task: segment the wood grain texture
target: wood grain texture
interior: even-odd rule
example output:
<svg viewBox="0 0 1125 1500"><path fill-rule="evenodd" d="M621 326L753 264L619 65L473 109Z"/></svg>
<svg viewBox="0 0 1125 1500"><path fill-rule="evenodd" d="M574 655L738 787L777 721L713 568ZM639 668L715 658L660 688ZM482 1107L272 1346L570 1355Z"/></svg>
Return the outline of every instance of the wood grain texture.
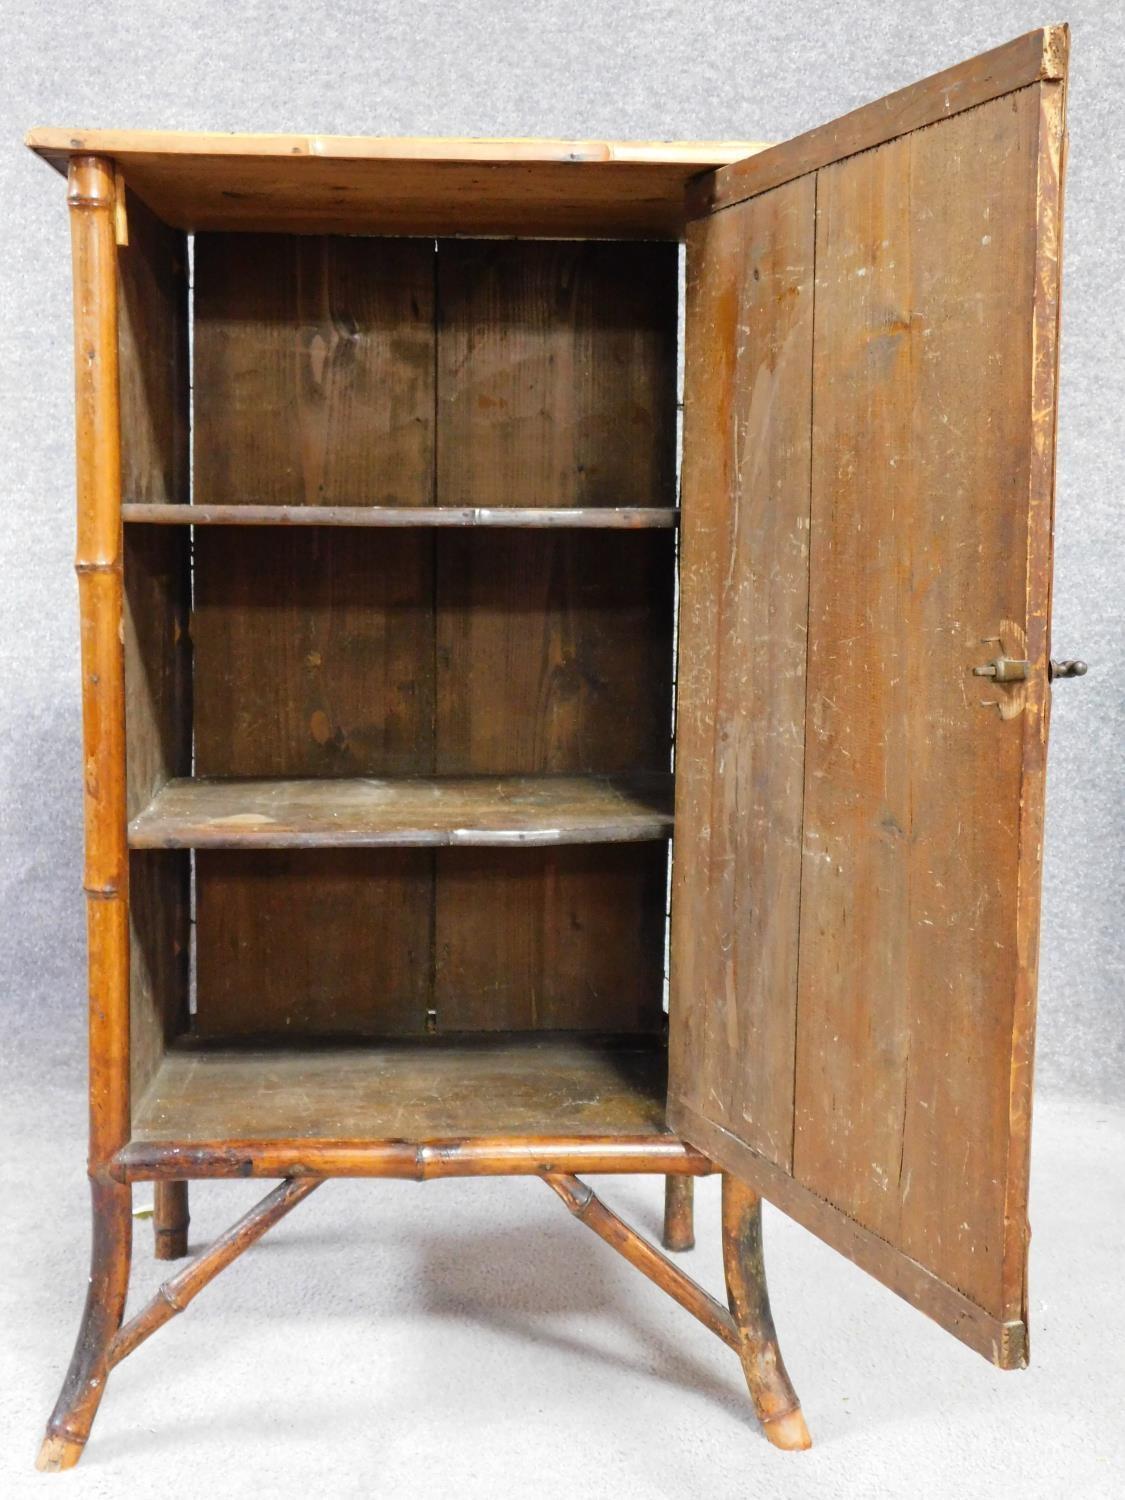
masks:
<svg viewBox="0 0 1125 1500"><path fill-rule="evenodd" d="M807 178L691 226L689 231L684 485L677 727L677 837L673 867L670 1090L783 1166L790 1164L803 788L815 185Z"/></svg>
<svg viewBox="0 0 1125 1500"><path fill-rule="evenodd" d="M194 501L236 504L244 499L278 505L423 505L433 500L434 246L424 241L242 235L199 235L195 242L194 287L195 340Z"/></svg>
<svg viewBox="0 0 1125 1500"><path fill-rule="evenodd" d="M380 527L485 527L563 529L616 529L673 528L678 522L678 511L673 507L528 507L517 505L498 508L439 506L282 506L249 504L180 506L129 502L122 506L124 522L133 524L166 525Z"/></svg>
<svg viewBox="0 0 1125 1500"><path fill-rule="evenodd" d="M1066 77L1070 34L1064 24L1033 31L857 109L821 127L695 179L687 191L689 213L694 216L724 208L789 181L991 101L1042 80Z"/></svg>
<svg viewBox="0 0 1125 1500"><path fill-rule="evenodd" d="M523 495L525 505L646 506L674 503L675 433L667 418L675 403L676 252L672 245L582 242L449 242L439 245L438 493L444 506L500 507Z"/></svg>
<svg viewBox="0 0 1125 1500"><path fill-rule="evenodd" d="M27 144L63 172L72 152L101 151L117 160L129 181L167 222L187 230L253 230L370 235L491 235L679 238L684 220L684 188L693 174L762 150L762 142L645 142L404 139L99 131L42 128L29 133Z"/></svg>
<svg viewBox="0 0 1125 1500"><path fill-rule="evenodd" d="M187 285L187 249L184 236L160 223L138 198L128 195L129 241L117 250L118 362L122 488L125 492L183 511L189 498L189 396ZM130 531L123 539L126 811L130 816L146 805L169 778L191 773L191 659L188 619L190 595L190 551L186 532ZM167 1038L187 1025L190 928L190 872L187 857L161 855L130 858L130 1068L132 1092L140 1093L152 1076Z"/></svg>
<svg viewBox="0 0 1125 1500"><path fill-rule="evenodd" d="M727 1171L751 1186L781 1210L999 1368L1016 1369L1027 1365L1027 1329L1023 1320L999 1320L885 1240L865 1228L795 1180L788 1172L751 1150L743 1142L679 1102L674 1109L676 1128Z"/></svg>
<svg viewBox="0 0 1125 1500"><path fill-rule="evenodd" d="M429 772L433 766L433 637L432 548L410 533L323 533L302 529L256 532L252 546L237 546L237 533L204 528L195 537L195 595L192 625L195 661L195 773L206 776L397 775Z"/></svg>
<svg viewBox="0 0 1125 1500"><path fill-rule="evenodd" d="M1035 86L821 173L818 185L816 388L804 856L794 1167L798 1179L1000 1318L1010 1311L1002 1280L1014 1006L1022 961L1016 938L1025 726L981 702L1015 695L1015 687L982 687L971 667L992 655L983 638L1011 631L1026 639L1029 587L1046 601L1046 577L1028 578L1029 476L1039 88ZM1047 672L1042 648L1031 670Z"/></svg>
<svg viewBox="0 0 1125 1500"><path fill-rule="evenodd" d="M197 960L197 1031L203 1036L385 1034L422 1035L432 1001L433 856L425 850L291 850L201 851L196 857Z"/></svg>
<svg viewBox="0 0 1125 1500"><path fill-rule="evenodd" d="M713 1100L670 1099L672 1126L1003 1368L1026 1363L1026 1193L1047 686L1047 626L1057 358L1058 248L1064 84L1052 76L817 172L808 666L792 1175L734 1119L725 1125ZM1030 662L1028 681L997 686L971 675L999 647ZM685 497L685 555L690 555L693 522Z"/></svg>
<svg viewBox="0 0 1125 1500"><path fill-rule="evenodd" d="M515 493L546 507L674 504L676 254L666 245L443 244L439 247L438 494L444 504L503 507ZM466 532L437 536L436 769L442 773L660 774L670 767L673 537L659 533ZM656 845L636 849L517 857L438 853L435 1008L439 1027L587 1026L650 1030L659 1024L666 849Z"/></svg>
<svg viewBox="0 0 1125 1500"><path fill-rule="evenodd" d="M183 779L169 783L130 824L129 837L132 848L250 848L460 845L546 845L644 841L669 837L672 829L671 776L641 778L549 777L252 780Z"/></svg>
<svg viewBox="0 0 1125 1500"><path fill-rule="evenodd" d="M489 773L628 774L668 770L671 744L673 539L666 534L503 532L441 534L437 546L436 699L436 769L443 774Z"/></svg>
<svg viewBox="0 0 1125 1500"><path fill-rule="evenodd" d="M599 1037L544 1036L386 1042L377 1045L327 1048L184 1047L171 1050L141 1104L133 1140L192 1142L293 1138L401 1142L510 1135L636 1136L663 1133L664 1052L660 1044Z"/></svg>
<svg viewBox="0 0 1125 1500"><path fill-rule="evenodd" d="M644 843L534 850L440 850L437 856L435 990L435 1024L440 1031L578 1028L656 1033L662 1029L663 945L667 846Z"/></svg>

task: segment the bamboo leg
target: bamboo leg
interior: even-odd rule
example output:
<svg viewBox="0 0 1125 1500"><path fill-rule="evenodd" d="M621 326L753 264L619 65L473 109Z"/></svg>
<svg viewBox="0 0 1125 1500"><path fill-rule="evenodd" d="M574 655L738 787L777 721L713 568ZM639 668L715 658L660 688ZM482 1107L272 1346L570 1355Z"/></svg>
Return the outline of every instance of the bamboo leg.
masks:
<svg viewBox="0 0 1125 1500"><path fill-rule="evenodd" d="M694 1185L692 1177L668 1175L665 1179L665 1207L663 1241L665 1248L678 1252L690 1251L695 1245L693 1207Z"/></svg>
<svg viewBox="0 0 1125 1500"><path fill-rule="evenodd" d="M103 157L75 157L70 165L68 195L72 230L76 399L77 515L77 568L82 639L85 855L89 991L89 1154L93 1216L91 1272L86 1304L74 1354L39 1456L38 1467L51 1472L72 1467L80 1456L104 1390L111 1342L121 1324L128 1285L132 1241L131 1188L108 1180L108 1164L129 1137L129 992L128 855L126 835L120 437L118 378L114 164Z"/></svg>
<svg viewBox="0 0 1125 1500"><path fill-rule="evenodd" d="M760 1198L752 1189L725 1172L722 1178L722 1223L724 1263L730 1308L740 1336L740 1356L752 1400L766 1437L774 1446L797 1451L812 1446L808 1430L780 1352L769 1302L763 1255Z"/></svg>
<svg viewBox="0 0 1125 1500"><path fill-rule="evenodd" d="M37 1462L40 1471L55 1472L73 1467L81 1456L103 1393L108 1373L110 1345L122 1322L130 1272L132 1221L131 1187L91 1180L93 1233L89 1288L79 1333L66 1379L50 1419Z"/></svg>
<svg viewBox="0 0 1125 1500"><path fill-rule="evenodd" d="M188 1254L187 1232L190 1220L187 1182L179 1180L155 1182L153 1226L155 1259L164 1261L182 1258Z"/></svg>

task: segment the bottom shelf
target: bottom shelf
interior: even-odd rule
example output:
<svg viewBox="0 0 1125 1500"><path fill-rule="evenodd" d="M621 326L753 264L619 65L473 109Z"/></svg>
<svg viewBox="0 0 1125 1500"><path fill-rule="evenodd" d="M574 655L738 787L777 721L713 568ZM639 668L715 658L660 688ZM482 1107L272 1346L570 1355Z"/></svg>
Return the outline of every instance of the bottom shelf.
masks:
<svg viewBox="0 0 1125 1500"><path fill-rule="evenodd" d="M612 1038L566 1033L441 1038L302 1047L182 1042L167 1054L135 1109L132 1143L174 1142L178 1145L233 1141L426 1141L483 1137L633 1137L665 1134L666 1053L658 1038Z"/></svg>

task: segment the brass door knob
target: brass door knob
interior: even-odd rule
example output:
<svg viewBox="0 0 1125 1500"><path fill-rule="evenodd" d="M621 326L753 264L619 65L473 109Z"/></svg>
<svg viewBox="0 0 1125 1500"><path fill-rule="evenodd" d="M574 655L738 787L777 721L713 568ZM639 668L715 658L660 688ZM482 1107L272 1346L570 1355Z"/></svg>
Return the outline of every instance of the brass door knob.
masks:
<svg viewBox="0 0 1125 1500"><path fill-rule="evenodd" d="M1086 661L1075 659L1051 659L1049 663L1048 674L1050 680L1073 678L1086 675L1088 669Z"/></svg>

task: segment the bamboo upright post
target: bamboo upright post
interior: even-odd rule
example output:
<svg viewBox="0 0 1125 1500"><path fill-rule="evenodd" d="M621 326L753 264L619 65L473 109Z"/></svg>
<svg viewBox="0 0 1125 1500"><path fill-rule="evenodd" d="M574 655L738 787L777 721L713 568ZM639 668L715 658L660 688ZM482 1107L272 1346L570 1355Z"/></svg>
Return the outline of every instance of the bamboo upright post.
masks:
<svg viewBox="0 0 1125 1500"><path fill-rule="evenodd" d="M665 1179L665 1206L663 1240L665 1248L677 1252L684 1252L692 1249L695 1243L694 1228L694 1185L691 1177L668 1175Z"/></svg>
<svg viewBox="0 0 1125 1500"><path fill-rule="evenodd" d="M157 1181L154 1185L154 1206L153 1221L155 1258L159 1260L172 1260L184 1257L188 1252L188 1228L190 1223L188 1184L185 1180Z"/></svg>
<svg viewBox="0 0 1125 1500"><path fill-rule="evenodd" d="M85 843L84 883L87 906L89 1002L89 1163L93 1216L92 1258L89 1294L68 1375L48 1426L38 1463L41 1470L69 1469L79 1459L104 1389L109 1345L123 1317L131 1257L131 1188L111 1178L108 1164L129 1136L129 1012L128 855L126 840L121 475L118 370L114 163L106 158L82 155L71 160L68 193L72 240L76 381L77 545L76 554L81 622Z"/></svg>
<svg viewBox="0 0 1125 1500"><path fill-rule="evenodd" d="M722 1177L722 1231L724 1263L730 1310L739 1331L739 1352L751 1398L766 1436L775 1447L800 1451L812 1445L801 1408L782 1359L771 1310L764 1266L761 1219L761 1199L755 1191L726 1172Z"/></svg>

